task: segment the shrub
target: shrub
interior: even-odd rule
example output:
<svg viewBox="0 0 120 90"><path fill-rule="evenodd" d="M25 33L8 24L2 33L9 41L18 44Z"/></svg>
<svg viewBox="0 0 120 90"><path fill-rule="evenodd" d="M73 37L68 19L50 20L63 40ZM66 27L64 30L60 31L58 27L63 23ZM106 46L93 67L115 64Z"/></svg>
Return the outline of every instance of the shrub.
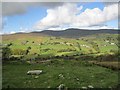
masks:
<svg viewBox="0 0 120 90"><path fill-rule="evenodd" d="M12 52L13 55L25 55L26 51L27 50L19 49L13 49Z"/></svg>
<svg viewBox="0 0 120 90"><path fill-rule="evenodd" d="M8 47L3 47L2 50L2 58L5 59L9 59L9 58L11 54L11 49L7 46Z"/></svg>

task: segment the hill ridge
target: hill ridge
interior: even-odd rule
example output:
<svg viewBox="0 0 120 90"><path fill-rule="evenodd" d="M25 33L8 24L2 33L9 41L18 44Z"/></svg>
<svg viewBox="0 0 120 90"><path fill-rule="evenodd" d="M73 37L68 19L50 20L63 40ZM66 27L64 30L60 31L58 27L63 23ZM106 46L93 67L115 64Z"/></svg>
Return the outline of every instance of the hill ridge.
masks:
<svg viewBox="0 0 120 90"><path fill-rule="evenodd" d="M70 29L56 31L52 30L36 31L38 32L35 31L30 33L44 34L45 35L59 37L63 37L76 38L90 35L99 34L120 34L119 30L113 29L100 29L94 30L82 29L72 28L68 28Z"/></svg>

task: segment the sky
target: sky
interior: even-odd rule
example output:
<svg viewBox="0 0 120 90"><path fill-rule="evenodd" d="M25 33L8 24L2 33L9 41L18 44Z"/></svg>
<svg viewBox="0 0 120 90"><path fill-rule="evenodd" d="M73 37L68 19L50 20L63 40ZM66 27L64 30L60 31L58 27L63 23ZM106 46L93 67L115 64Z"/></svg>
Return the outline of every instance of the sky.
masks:
<svg viewBox="0 0 120 90"><path fill-rule="evenodd" d="M63 2L46 2L42 3L42 2L37 3L33 2L3 2L2 5L2 33L10 34L18 32L29 32L33 31L52 30L64 30L68 28L91 29L118 29L118 5L117 3L93 2Z"/></svg>

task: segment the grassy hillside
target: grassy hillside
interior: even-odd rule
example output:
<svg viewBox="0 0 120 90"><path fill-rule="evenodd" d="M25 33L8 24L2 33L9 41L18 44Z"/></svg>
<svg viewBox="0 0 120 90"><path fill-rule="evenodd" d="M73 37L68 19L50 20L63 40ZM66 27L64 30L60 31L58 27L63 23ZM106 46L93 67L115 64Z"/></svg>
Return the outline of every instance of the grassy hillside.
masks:
<svg viewBox="0 0 120 90"><path fill-rule="evenodd" d="M95 35L84 37L79 38L75 39L68 38L56 37L42 36L41 34L41 36L29 34L16 34L14 35L3 36L3 44L5 45L11 43L12 43L12 47L11 45L10 47L13 51L17 49L21 49L25 50L29 47L31 47L30 53L28 54L32 54L36 53L42 55L62 55L67 54L67 55L71 54L75 54L79 52L85 53L86 54L95 53L97 52L94 47L91 43L91 42L95 42L98 46L99 50L100 48L100 53L109 53L111 49L112 50L118 50L117 45L116 45L118 42L116 38L119 36L116 34L103 34ZM80 49L81 47L81 51Z"/></svg>
<svg viewBox="0 0 120 90"><path fill-rule="evenodd" d="M66 89L67 88L116 88L118 85L118 75L120 68L116 65L118 65L118 34L97 34L84 37L76 38L71 38L55 37L51 36L34 34L29 33L27 34L22 34L4 35L3 38L3 42L1 46L3 50L3 56L4 54L3 61L3 84L2 82L3 88L53 88L57 88L61 85L64 85ZM27 75L27 71L29 71L30 70L43 70L43 73L39 75Z"/></svg>
<svg viewBox="0 0 120 90"><path fill-rule="evenodd" d="M3 88L8 88L6 87L15 88L57 88L62 84L67 88L89 88L89 86L92 86L94 88L107 88L116 87L118 83L118 73L109 69L90 64L87 62L85 62L73 60L66 61L62 60L54 60L52 61L46 62L39 64L32 64L32 65L20 63L15 63L7 64L3 65ZM39 75L27 75L27 71L30 70L34 70L36 69L43 70L43 73Z"/></svg>

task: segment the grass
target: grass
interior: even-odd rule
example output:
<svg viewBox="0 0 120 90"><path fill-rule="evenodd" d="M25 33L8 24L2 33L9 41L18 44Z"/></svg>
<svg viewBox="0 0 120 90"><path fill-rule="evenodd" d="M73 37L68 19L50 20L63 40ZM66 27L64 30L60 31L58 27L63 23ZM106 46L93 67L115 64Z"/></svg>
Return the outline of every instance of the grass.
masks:
<svg viewBox="0 0 120 90"><path fill-rule="evenodd" d="M44 54L48 55L52 53L51 52L55 55L63 55L61 54L66 52L56 52L59 51L62 49L73 49L77 51L73 52L72 50L72 53L77 53L75 52L80 50L79 49L77 43L77 41L80 45L82 50L83 51L87 54L91 53L90 52L90 50L94 53L96 52L92 45L88 42L89 41L93 41L97 43L100 49L100 53L104 53L108 52L109 54L110 50L116 50L118 49L116 45L111 45L107 42L103 41L107 39L107 37L113 37L111 38L116 40L110 42L115 43L117 43L116 39L118 35L114 35L106 34L95 35L79 38L78 40L70 38L62 38L62 37L58 39L56 39L56 37L43 36L27 34L19 34L17 35L9 35L3 36L3 44L7 44L11 42L14 44L11 47L11 49L22 49L26 50L28 46L29 48L29 45L32 49L30 50L30 54L34 54L35 53L40 54ZM24 45L20 43L27 41L28 40L29 41L28 43ZM52 44L56 42L62 43L64 44ZM65 44L65 42L72 44L72 46ZM44 49L52 49L48 51L46 51L48 52L44 51ZM85 45L89 46L89 48L84 46L81 45ZM43 45L38 45L41 43L43 43ZM35 41L34 42L34 43L31 42ZM88 41L84 41L87 40L88 40ZM106 45L108 46L103 46ZM68 51L67 53L69 54ZM41 46L41 50L40 48ZM51 38L53 39L50 39Z"/></svg>
<svg viewBox="0 0 120 90"><path fill-rule="evenodd" d="M45 59L48 61L42 60L42 62L41 63L35 64L22 63L19 61L15 62L11 61L8 63L3 63L3 68L2 66L3 72L2 81L3 88L7 88L8 86L11 88L57 88L60 84L64 84L66 86L64 87L73 88L79 88L86 87L88 88L89 84L95 88L103 88L116 87L118 84L118 72L112 70L108 68L102 67L102 65L114 66L115 68L117 65L117 63L99 62L99 66L95 64L94 64L87 62L92 60L89 60L94 58L87 57L87 55L89 56L96 57L100 55L110 54L110 50L116 50L118 49L116 45L112 45L107 42L103 41L108 39L106 38L109 37L113 37L111 38L116 40L112 40L112 43L117 43L116 39L118 35L106 34L95 35L83 37L78 39L68 38L62 38L62 37L58 39L56 37L42 36L32 34L16 34L14 35L9 35L3 36L3 44L7 44L11 42L13 43L13 45L9 47L13 50L16 49L22 49L26 50L29 47L31 47L30 53L23 58L26 61L32 59L30 58L35 58L39 54L41 58L45 58L52 56L61 56L61 57L66 55L70 57L78 54L73 60L52 59L54 60L50 61L49 59ZM27 75L27 71L30 70L35 70L33 69L38 69L43 70L42 74L37 76L35 75ZM96 53L95 49L93 47L89 42L90 42L93 41L97 43L99 47L100 51L100 53ZM24 45L20 43L25 41L29 41L28 43ZM80 44L82 50L80 52L77 42ZM82 45L86 45L90 47L89 48L84 46ZM80 56L81 52L83 53L83 56ZM59 42L59 45L54 43ZM12 55L15 56L21 56L19 55ZM39 59L35 61L40 61ZM42 43L42 45L38 44ZM72 44L72 46L70 45L68 44ZM36 55L33 53L37 53ZM77 59L77 61L75 60L74 59ZM34 42L34 43L31 42L35 41ZM106 45L108 46L103 46Z"/></svg>
<svg viewBox="0 0 120 90"><path fill-rule="evenodd" d="M8 86L8 85L12 88L57 88L60 84L64 84L66 86L64 87L73 88L78 88L87 87L90 85L91 85L95 88L99 87L106 88L111 87L115 87L118 83L118 73L109 69L105 68L90 64L86 62L73 60L52 60L54 61L50 61L39 64L32 64L32 65L20 63L13 63L3 64L3 88L9 87ZM37 75L28 75L26 74L28 70L35 70L33 69L38 69L43 70L43 73L37 77L35 76Z"/></svg>
<svg viewBox="0 0 120 90"><path fill-rule="evenodd" d="M119 63L118 61L101 61L103 62L97 61L90 61L88 62L93 63L97 65L98 65L109 68L117 70L120 70Z"/></svg>

